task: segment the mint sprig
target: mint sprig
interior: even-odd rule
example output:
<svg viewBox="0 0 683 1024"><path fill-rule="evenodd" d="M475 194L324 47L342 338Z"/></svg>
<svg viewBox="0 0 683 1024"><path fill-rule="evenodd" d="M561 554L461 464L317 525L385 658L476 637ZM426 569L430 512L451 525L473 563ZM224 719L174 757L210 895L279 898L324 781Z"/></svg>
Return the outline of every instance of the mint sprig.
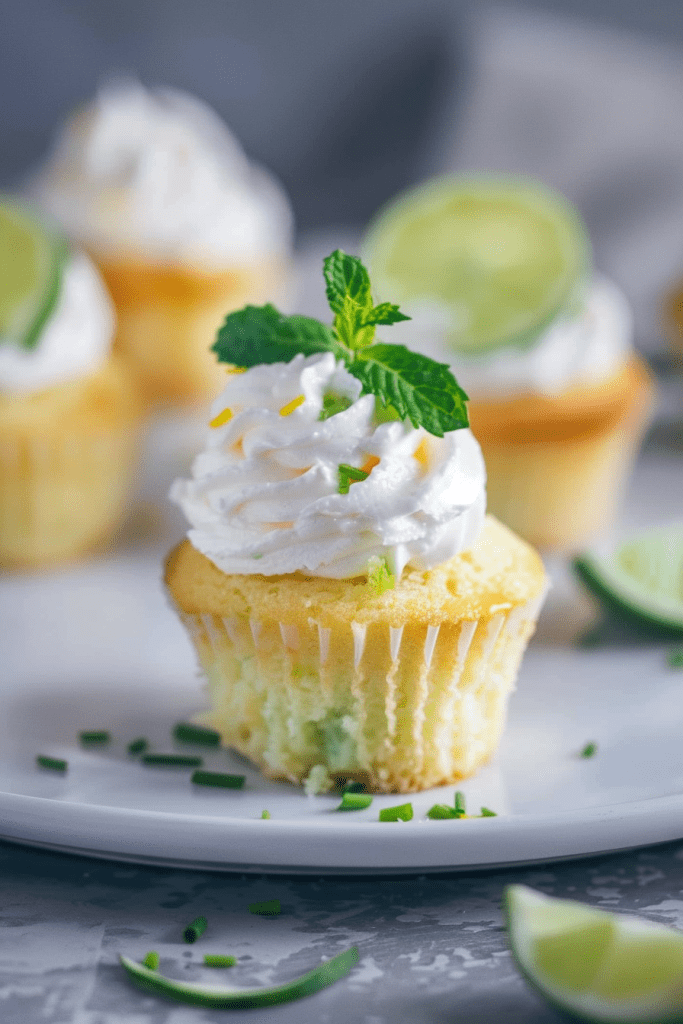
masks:
<svg viewBox="0 0 683 1024"><path fill-rule="evenodd" d="M466 407L467 396L457 383L448 366L411 351L404 346L373 342L376 328L411 319L390 302L374 306L367 270L358 258L336 250L323 261L327 300L334 315L333 328L305 316L284 316L271 303L261 307L249 306L227 316L212 348L219 361L246 368L264 363L289 362L298 353L309 355L329 351L344 362L349 372L361 382L363 394L374 394L384 408L391 407L401 417L437 436L469 425Z"/></svg>

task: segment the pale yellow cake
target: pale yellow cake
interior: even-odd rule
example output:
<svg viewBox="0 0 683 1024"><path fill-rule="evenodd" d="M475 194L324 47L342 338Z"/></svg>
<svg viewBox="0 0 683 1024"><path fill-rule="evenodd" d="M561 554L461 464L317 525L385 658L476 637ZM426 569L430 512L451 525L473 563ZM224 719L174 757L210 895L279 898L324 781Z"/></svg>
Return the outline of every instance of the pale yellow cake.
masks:
<svg viewBox="0 0 683 1024"><path fill-rule="evenodd" d="M546 586L543 565L535 551L489 515L474 547L427 572L406 571L396 588L378 595L365 577L341 580L292 574L284 576L226 575L185 540L168 557L165 575L167 589L193 641L208 684L210 710L201 720L219 730L224 743L254 761L270 777L301 782L315 769L335 778L359 778L374 792L411 792L469 777L495 751L505 720L507 702L528 640L533 631Z"/></svg>

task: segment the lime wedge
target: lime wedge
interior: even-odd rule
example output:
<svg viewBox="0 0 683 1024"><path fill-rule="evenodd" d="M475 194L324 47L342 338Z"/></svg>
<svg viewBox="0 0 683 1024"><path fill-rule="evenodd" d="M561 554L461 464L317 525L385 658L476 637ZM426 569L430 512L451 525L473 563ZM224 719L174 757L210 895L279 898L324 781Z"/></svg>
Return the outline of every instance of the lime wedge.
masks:
<svg viewBox="0 0 683 1024"><path fill-rule="evenodd" d="M407 313L418 318L424 310L436 310L445 326L445 341L455 352L475 354L507 345L528 347L558 314L578 302L590 270L590 242L577 212L559 195L530 179L451 176L435 179L399 196L379 212L368 228L363 246L377 298L391 297Z"/></svg>
<svg viewBox="0 0 683 1024"><path fill-rule="evenodd" d="M537 990L559 1008L584 1020L609 1024L660 1024L683 1021L683 935L665 926L596 909L574 901L551 898L521 885L507 888L505 897L510 945L519 969Z"/></svg>
<svg viewBox="0 0 683 1024"><path fill-rule="evenodd" d="M666 526L640 531L611 549L583 554L573 562L575 570L584 583L610 608L656 628L683 634L683 521Z"/></svg>
<svg viewBox="0 0 683 1024"><path fill-rule="evenodd" d="M64 240L49 233L31 213L10 200L2 199L0 203L0 342L10 340L27 349L35 346L46 323L53 311L60 292L63 267L68 255L68 248Z"/></svg>

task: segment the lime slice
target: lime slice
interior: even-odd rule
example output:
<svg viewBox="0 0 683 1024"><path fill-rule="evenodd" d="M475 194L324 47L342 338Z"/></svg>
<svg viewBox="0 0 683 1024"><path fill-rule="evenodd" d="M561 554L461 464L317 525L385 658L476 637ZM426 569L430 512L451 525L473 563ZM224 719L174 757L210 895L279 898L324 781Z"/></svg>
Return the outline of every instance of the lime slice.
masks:
<svg viewBox="0 0 683 1024"><path fill-rule="evenodd" d="M683 634L683 521L666 526L641 531L611 549L584 554L574 561L574 568L581 579L607 606L652 627Z"/></svg>
<svg viewBox="0 0 683 1024"><path fill-rule="evenodd" d="M27 210L8 200L1 200L0 205L0 341L10 340L29 350L35 346L46 323L53 311L60 292L63 267L69 251L64 240L49 233Z"/></svg>
<svg viewBox="0 0 683 1024"><path fill-rule="evenodd" d="M584 1020L609 1024L660 1024L683 1021L683 935L665 926L596 909L574 901L551 898L521 885L508 887L505 897L510 945L518 966L524 975L539 992L559 1008Z"/></svg>
<svg viewBox="0 0 683 1024"><path fill-rule="evenodd" d="M440 177L403 194L382 209L368 228L363 247L377 297L399 303L405 312L419 318L422 312L436 309L440 320L446 322L445 342L457 352L475 354L507 345L529 347L549 323L561 312L579 301L589 273L591 245L578 214L563 198L531 179L483 177Z"/></svg>

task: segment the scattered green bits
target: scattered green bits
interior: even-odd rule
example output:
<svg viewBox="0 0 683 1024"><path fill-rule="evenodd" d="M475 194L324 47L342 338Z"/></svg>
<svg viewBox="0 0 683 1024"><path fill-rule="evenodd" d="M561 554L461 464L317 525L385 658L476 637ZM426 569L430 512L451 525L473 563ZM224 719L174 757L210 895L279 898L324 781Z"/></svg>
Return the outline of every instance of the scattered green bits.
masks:
<svg viewBox="0 0 683 1024"><path fill-rule="evenodd" d="M79 734L79 740L82 745L108 744L111 738L109 732L105 730L92 730L90 731L81 731Z"/></svg>
<svg viewBox="0 0 683 1024"><path fill-rule="evenodd" d="M481 806L481 818L489 817L493 817L497 816L497 813L493 811L488 808Z"/></svg>
<svg viewBox="0 0 683 1024"><path fill-rule="evenodd" d="M683 668L683 648L670 650L667 655L667 663L670 668L679 669Z"/></svg>
<svg viewBox="0 0 683 1024"><path fill-rule="evenodd" d="M461 791L455 791L455 797L454 804L455 816L461 818L466 816L466 802L464 793Z"/></svg>
<svg viewBox="0 0 683 1024"><path fill-rule="evenodd" d="M173 730L173 737L175 741L182 743L198 744L213 747L220 747L220 734L215 730L202 726L184 722L181 722L176 724Z"/></svg>
<svg viewBox="0 0 683 1024"><path fill-rule="evenodd" d="M204 770L195 770L191 777L191 782L196 785L222 788L233 789L241 789L244 785L246 777L242 775L215 772Z"/></svg>
<svg viewBox="0 0 683 1024"><path fill-rule="evenodd" d="M158 970L160 960L158 951L149 951L141 962L146 967L152 970Z"/></svg>
<svg viewBox="0 0 683 1024"><path fill-rule="evenodd" d="M413 807L411 802L405 804L381 809L379 813L379 821L385 822L406 821L412 820L413 816Z"/></svg>
<svg viewBox="0 0 683 1024"><path fill-rule="evenodd" d="M363 783L359 781L353 780L349 780L343 785L342 793L362 793L365 791L365 787Z"/></svg>
<svg viewBox="0 0 683 1024"><path fill-rule="evenodd" d="M350 489L351 482L360 482L366 480L370 474L363 470L346 464L339 464L338 469L338 494L348 494Z"/></svg>
<svg viewBox="0 0 683 1024"><path fill-rule="evenodd" d="M213 968L229 968L234 966L237 962L235 956L215 954L204 954L204 965Z"/></svg>
<svg viewBox="0 0 683 1024"><path fill-rule="evenodd" d="M267 901L250 903L248 907L250 913L263 916L275 916L281 913L281 905L278 899Z"/></svg>
<svg viewBox="0 0 683 1024"><path fill-rule="evenodd" d="M205 932L207 925L207 918L200 916L195 919L184 929L183 934L184 941L187 943L193 943Z"/></svg>
<svg viewBox="0 0 683 1024"><path fill-rule="evenodd" d="M597 743L591 741L584 746L580 752L580 757L585 759L592 758L597 752Z"/></svg>
<svg viewBox="0 0 683 1024"><path fill-rule="evenodd" d="M395 585L395 576L390 572L386 558L374 555L369 558L367 568L367 578L368 586L375 597L379 597L388 590L394 589Z"/></svg>
<svg viewBox="0 0 683 1024"><path fill-rule="evenodd" d="M342 796L342 800L340 804L336 809L339 811L355 811L365 809L371 805L372 801L372 796L368 794L353 792L344 792Z"/></svg>
<svg viewBox="0 0 683 1024"><path fill-rule="evenodd" d="M148 748L149 744L147 739L140 736L127 745L127 752L131 755L138 755L144 753Z"/></svg>
<svg viewBox="0 0 683 1024"><path fill-rule="evenodd" d="M261 814L261 819L266 820L271 818L271 813L266 809L264 809Z"/></svg>
<svg viewBox="0 0 683 1024"><path fill-rule="evenodd" d="M439 820L454 819L456 815L455 809L446 804L434 804L427 812L427 818L434 820Z"/></svg>
<svg viewBox="0 0 683 1024"><path fill-rule="evenodd" d="M141 758L141 763L151 766L162 767L189 768L196 768L202 766L203 762L201 757L193 756L170 754L163 753L161 754L144 754Z"/></svg>
<svg viewBox="0 0 683 1024"><path fill-rule="evenodd" d="M38 766L44 769L57 772L66 772L68 769L68 762L65 760L43 755L36 755L36 762Z"/></svg>

